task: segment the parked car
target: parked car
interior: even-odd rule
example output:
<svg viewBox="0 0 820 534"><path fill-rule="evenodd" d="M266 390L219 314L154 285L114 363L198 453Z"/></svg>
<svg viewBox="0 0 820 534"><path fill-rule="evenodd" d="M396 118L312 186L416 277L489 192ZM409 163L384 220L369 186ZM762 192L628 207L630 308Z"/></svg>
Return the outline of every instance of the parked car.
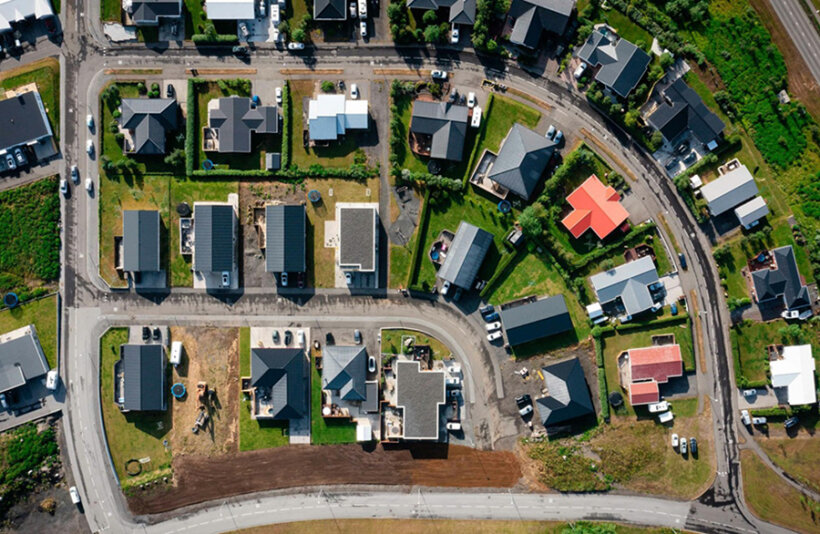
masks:
<svg viewBox="0 0 820 534"><path fill-rule="evenodd" d="M244 22L239 22L238 26L242 36L247 40L250 36L250 32L249 31L246 23Z"/></svg>
<svg viewBox="0 0 820 534"><path fill-rule="evenodd" d="M88 138L86 145L87 154L92 157L94 153L94 147L93 140L89 139Z"/></svg>
<svg viewBox="0 0 820 534"><path fill-rule="evenodd" d="M784 421L784 428L789 429L795 426L799 423L799 418L796 416L794 416L789 418Z"/></svg>
<svg viewBox="0 0 820 534"><path fill-rule="evenodd" d="M556 133L556 129L554 125L550 124L550 125L545 135L548 139L553 139Z"/></svg>
<svg viewBox="0 0 820 534"><path fill-rule="evenodd" d="M747 426L751 425L751 420L750 415L748 410L741 410L741 420L743 424Z"/></svg>
<svg viewBox="0 0 820 534"><path fill-rule="evenodd" d="M248 56L250 52L249 48L247 46L237 45L232 47L232 53L237 56L241 57Z"/></svg>
<svg viewBox="0 0 820 534"><path fill-rule="evenodd" d="M354 331L354 340L356 344L362 344L362 336L360 330L356 329Z"/></svg>
<svg viewBox="0 0 820 534"><path fill-rule="evenodd" d="M669 403L666 401L659 401L661 402L653 403L648 405L648 409L650 413L660 413L669 410Z"/></svg>
<svg viewBox="0 0 820 534"><path fill-rule="evenodd" d="M458 287L457 287L452 299L454 302L458 302L462 296L463 292L462 288Z"/></svg>
<svg viewBox="0 0 820 534"><path fill-rule="evenodd" d="M275 99L277 104L281 106L283 99L283 95L282 88L280 87L276 87L275 92Z"/></svg>
<svg viewBox="0 0 820 534"><path fill-rule="evenodd" d="M444 282L441 288L440 293L445 296L447 295L449 290L452 284L448 281L444 281Z"/></svg>
<svg viewBox="0 0 820 534"><path fill-rule="evenodd" d="M80 505L81 501L81 499L78 491L76 487L75 486L71 486L69 490L70 495L72 503L76 505Z"/></svg>
<svg viewBox="0 0 820 534"><path fill-rule="evenodd" d="M160 328L156 327L153 329L152 336L154 341L159 341L161 338L161 332Z"/></svg>
<svg viewBox="0 0 820 534"><path fill-rule="evenodd" d="M445 424L448 431L458 431L462 430L462 427L460 422L456 421L450 421Z"/></svg>
<svg viewBox="0 0 820 534"><path fill-rule="evenodd" d="M4 410L8 410L9 408L9 402L5 393L1 393L3 394L0 394L0 407Z"/></svg>
<svg viewBox="0 0 820 534"><path fill-rule="evenodd" d="M484 316L485 321L490 322L498 321L500 317L497 311Z"/></svg>
<svg viewBox="0 0 820 534"><path fill-rule="evenodd" d="M363 39L364 38L368 36L367 24L365 20L361 20L359 26L360 35Z"/></svg>
<svg viewBox="0 0 820 534"><path fill-rule="evenodd" d="M664 412L659 414L658 419L659 423L664 424L670 422L674 419L674 415L672 411L666 411Z"/></svg>
<svg viewBox="0 0 820 534"><path fill-rule="evenodd" d="M490 323L489 323L485 325L485 327L488 332L492 332L501 328L501 322L497 321L494 322Z"/></svg>
<svg viewBox="0 0 820 534"><path fill-rule="evenodd" d="M767 424L767 418L765 417L753 417L752 420L752 424L755 425L763 425Z"/></svg>
<svg viewBox="0 0 820 534"><path fill-rule="evenodd" d="M359 92L357 84L356 85L355 83L351 85L351 98L355 100L359 98Z"/></svg>
<svg viewBox="0 0 820 534"><path fill-rule="evenodd" d="M60 182L60 192L65 196L69 195L68 194L68 183L66 179L61 179Z"/></svg>
<svg viewBox="0 0 820 534"><path fill-rule="evenodd" d="M375 357L371 355L371 356L368 357L368 371L373 374L376 370L376 361Z"/></svg>
<svg viewBox="0 0 820 534"><path fill-rule="evenodd" d="M489 342L493 342L501 338L502 337L502 333L501 329L491 333L487 335L487 339Z"/></svg>
<svg viewBox="0 0 820 534"><path fill-rule="evenodd" d="M458 26L454 23L452 24L451 33L451 41L450 39L451 44L457 44L459 41L460 35Z"/></svg>
<svg viewBox="0 0 820 534"><path fill-rule="evenodd" d="M691 437L689 441L689 446L690 452L693 456L697 454L698 448L696 438L692 437Z"/></svg>
<svg viewBox="0 0 820 534"><path fill-rule="evenodd" d="M326 345L333 345L335 342L333 334L331 332L327 332L326 335Z"/></svg>
<svg viewBox="0 0 820 534"><path fill-rule="evenodd" d="M459 389L450 389L448 392L448 396L451 398L457 398L460 396L461 392Z"/></svg>
<svg viewBox="0 0 820 534"><path fill-rule="evenodd" d="M280 275L280 283L282 287L287 287L288 283L288 273L283 271Z"/></svg>
<svg viewBox="0 0 820 534"><path fill-rule="evenodd" d="M480 314L485 317L490 314L494 312L494 306L490 304L480 307L479 312Z"/></svg>
<svg viewBox="0 0 820 534"><path fill-rule="evenodd" d="M89 194L93 193L94 186L93 182L91 178L86 178L85 183L85 188Z"/></svg>
<svg viewBox="0 0 820 534"><path fill-rule="evenodd" d="M446 377L445 383L447 387L454 388L460 388L461 386L461 379L457 376L452 376L447 378Z"/></svg>
<svg viewBox="0 0 820 534"><path fill-rule="evenodd" d="M531 397L528 393L515 398L516 406L517 404L518 411L522 418L525 418L530 415L533 411L533 407Z"/></svg>
<svg viewBox="0 0 820 534"><path fill-rule="evenodd" d="M682 455L686 455L687 453L687 441L685 437L684 437L680 439L680 446L679 450Z"/></svg>
<svg viewBox="0 0 820 534"><path fill-rule="evenodd" d="M563 140L563 134L562 130L557 130L556 135L555 133L554 141L556 144L560 144Z"/></svg>
<svg viewBox="0 0 820 534"><path fill-rule="evenodd" d="M297 344L300 348L305 346L305 336L304 331L300 329L301 330L297 330Z"/></svg>
<svg viewBox="0 0 820 534"><path fill-rule="evenodd" d="M287 46L288 50L302 50L305 48L305 44L300 42L289 42Z"/></svg>
<svg viewBox="0 0 820 534"><path fill-rule="evenodd" d="M143 341L147 341L149 340L151 335L151 331L149 327L145 326L142 329L142 337Z"/></svg>
<svg viewBox="0 0 820 534"><path fill-rule="evenodd" d="M683 253L678 253L678 258L680 265L680 266L683 270L687 270L687 268L688 268L686 259Z"/></svg>
<svg viewBox="0 0 820 534"><path fill-rule="evenodd" d="M441 70L435 70L431 71L431 77L434 79L440 80L444 80L448 79L448 75L447 71Z"/></svg>
<svg viewBox="0 0 820 534"><path fill-rule="evenodd" d="M672 303L670 307L670 311L673 316L678 314L678 310L677 303Z"/></svg>
<svg viewBox="0 0 820 534"><path fill-rule="evenodd" d="M57 26L55 22L55 17L46 17L44 21L45 26L49 35L55 35L57 32Z"/></svg>
<svg viewBox="0 0 820 534"><path fill-rule="evenodd" d="M349 11L350 17L351 19L355 19L357 14L357 7L356 2L351 2L349 6Z"/></svg>
<svg viewBox="0 0 820 534"><path fill-rule="evenodd" d="M93 130L94 126L94 118L92 114L88 114L87 117L87 127L90 129L88 130Z"/></svg>
<svg viewBox="0 0 820 534"><path fill-rule="evenodd" d="M16 148L14 151L14 155L18 164L18 165L22 166L26 164L27 163L27 159L20 148Z"/></svg>
<svg viewBox="0 0 820 534"><path fill-rule="evenodd" d="M11 154L7 154L5 159L8 170L12 170L16 169L16 164L14 159L12 155Z"/></svg>
<svg viewBox="0 0 820 534"><path fill-rule="evenodd" d="M476 103L476 96L475 92L469 92L468 95L467 102L468 108L472 108L475 107Z"/></svg>
<svg viewBox="0 0 820 534"><path fill-rule="evenodd" d="M173 85L169 83L166 88L166 97L169 98L173 98L175 94L175 89Z"/></svg>
<svg viewBox="0 0 820 534"><path fill-rule="evenodd" d="M300 288L304 288L305 284L305 273L300 271L297 275L297 286Z"/></svg>
<svg viewBox="0 0 820 534"><path fill-rule="evenodd" d="M573 73L573 75L576 80L580 79L583 75L587 68L587 64L585 63L581 63L576 69Z"/></svg>
<svg viewBox="0 0 820 534"><path fill-rule="evenodd" d="M280 343L281 339L280 335L278 330L274 330L272 338L274 343L278 345Z"/></svg>
<svg viewBox="0 0 820 534"><path fill-rule="evenodd" d="M292 333L290 330L285 330L284 335L284 344L288 347L291 343L293 338Z"/></svg>
<svg viewBox="0 0 820 534"><path fill-rule="evenodd" d="M59 377L58 373L56 369L52 369L47 373L46 380L46 387L48 390L55 391L58 387L59 381Z"/></svg>
<svg viewBox="0 0 820 534"><path fill-rule="evenodd" d="M70 173L72 180L75 184L79 184L80 179L77 165L72 165L71 170L70 168Z"/></svg>
<svg viewBox="0 0 820 534"><path fill-rule="evenodd" d="M261 18L265 18L267 9L266 6L266 0L259 0L259 14Z"/></svg>
<svg viewBox="0 0 820 534"><path fill-rule="evenodd" d="M671 437L671 446L676 449L679 445L679 437L677 433L673 433Z"/></svg>
<svg viewBox="0 0 820 534"><path fill-rule="evenodd" d="M358 8L359 18L363 19L367 18L368 13L367 12L367 0L358 0Z"/></svg>
<svg viewBox="0 0 820 534"><path fill-rule="evenodd" d="M741 391L744 397L753 397L757 395L757 390L755 389L746 389Z"/></svg>
<svg viewBox="0 0 820 534"><path fill-rule="evenodd" d="M221 281L222 287L230 287L231 283L230 278L230 272L224 270L221 274Z"/></svg>

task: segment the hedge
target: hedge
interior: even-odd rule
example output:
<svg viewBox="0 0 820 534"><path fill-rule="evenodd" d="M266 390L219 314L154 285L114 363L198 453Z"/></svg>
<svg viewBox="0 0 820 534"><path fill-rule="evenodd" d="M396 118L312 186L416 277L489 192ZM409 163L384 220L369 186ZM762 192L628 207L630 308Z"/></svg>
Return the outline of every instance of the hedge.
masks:
<svg viewBox="0 0 820 534"><path fill-rule="evenodd" d="M813 406L808 405L804 406L792 406L763 408L751 410L751 415L755 416L766 417L785 418L797 415L810 413L813 409Z"/></svg>
<svg viewBox="0 0 820 534"><path fill-rule="evenodd" d="M227 34L218 34L211 36L207 34L193 34L191 38L192 42L196 45L205 44L234 44L238 43L238 39L237 35Z"/></svg>
<svg viewBox="0 0 820 534"><path fill-rule="evenodd" d="M682 313L680 315L664 317L646 322L621 324L617 326L611 326L601 327L601 332L602 336L615 333L616 332L623 333L636 330L651 328L672 324L676 324L684 322L690 323L689 315Z"/></svg>
<svg viewBox="0 0 820 534"><path fill-rule="evenodd" d="M598 386L601 408L601 415L607 423L610 419L610 409L609 405L605 369L602 367L598 367Z"/></svg>
<svg viewBox="0 0 820 534"><path fill-rule="evenodd" d="M191 177L194 172L196 150L195 143L197 136L196 137L197 112L196 85L204 81L199 78L188 78L187 102L186 107L187 111L185 148L186 156L186 176Z"/></svg>
<svg viewBox="0 0 820 534"><path fill-rule="evenodd" d="M480 293L480 297L484 297L490 293L490 290L492 290L506 272L507 269L510 264L518 255L522 249L516 249L512 252L507 254L500 260L496 269L492 277L487 282L485 286Z"/></svg>
<svg viewBox="0 0 820 534"><path fill-rule="evenodd" d="M420 259L421 255L420 250L424 247L426 234L429 221L430 189L426 189L422 209L419 220L419 225L416 234L416 245L411 255L410 268L406 285L409 289L413 285L417 277L420 264Z"/></svg>
<svg viewBox="0 0 820 534"><path fill-rule="evenodd" d="M603 348L602 341L600 336L596 337L593 337L593 342L595 349L596 359L596 363L599 368L603 368L605 364L604 361Z"/></svg>
<svg viewBox="0 0 820 534"><path fill-rule="evenodd" d="M307 168L294 167L277 171L270 171L263 169L255 169L245 170L217 168L209 171L201 170L193 170L192 177L240 177L279 178L293 180L302 180L306 178L337 178L363 180L378 175L378 169L354 164L347 168L324 167L320 165L312 165Z"/></svg>
<svg viewBox="0 0 820 534"><path fill-rule="evenodd" d="M646 235L655 231L657 225L653 222L648 222L632 228L626 236L621 240L613 242L608 245L596 249L585 256L580 256L574 252L568 250L547 232L544 234L548 237L543 240L546 247L550 250L557 261L568 271L574 273L583 269L592 263L610 255L613 251L622 249L624 246L640 240Z"/></svg>
<svg viewBox="0 0 820 534"><path fill-rule="evenodd" d="M283 130L281 152L281 169L288 169L290 164L291 134L290 99L289 84L286 80L283 87L282 102Z"/></svg>

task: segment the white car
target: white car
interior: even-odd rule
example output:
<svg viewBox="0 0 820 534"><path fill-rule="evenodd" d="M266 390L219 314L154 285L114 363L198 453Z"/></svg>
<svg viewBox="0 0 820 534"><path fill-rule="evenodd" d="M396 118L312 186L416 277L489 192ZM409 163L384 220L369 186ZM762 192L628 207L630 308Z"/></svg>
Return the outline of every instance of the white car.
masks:
<svg viewBox="0 0 820 534"><path fill-rule="evenodd" d="M763 425L767 424L767 418L765 417L753 417L751 422L755 425Z"/></svg>
<svg viewBox="0 0 820 534"><path fill-rule="evenodd" d="M368 33L367 26L367 24L365 20L361 20L360 23L360 34L362 38L367 37Z"/></svg>
<svg viewBox="0 0 820 534"><path fill-rule="evenodd" d="M656 403L652 403L648 405L648 409L650 413L660 413L669 410L669 403L666 401L661 401Z"/></svg>
<svg viewBox="0 0 820 534"><path fill-rule="evenodd" d="M78 491L76 487L75 486L71 486L69 490L72 503L76 505L78 505L81 503L81 499Z"/></svg>
<svg viewBox="0 0 820 534"><path fill-rule="evenodd" d="M501 338L502 337L502 333L501 329L491 333L487 335L487 339L489 342L493 342Z"/></svg>
<svg viewBox="0 0 820 534"><path fill-rule="evenodd" d="M367 0L358 0L358 8L359 18L363 19L367 18L368 13L367 12Z"/></svg>
<svg viewBox="0 0 820 534"><path fill-rule="evenodd" d="M288 285L288 273L283 271L280 275L280 283L282 287L287 287Z"/></svg>
<svg viewBox="0 0 820 534"><path fill-rule="evenodd" d="M278 105L282 104L283 95L282 97L282 88L278 86L275 90L275 98Z"/></svg>
<svg viewBox="0 0 820 534"><path fill-rule="evenodd" d="M87 126L89 129L93 129L94 127L94 118L92 114L88 114L87 117Z"/></svg>
<svg viewBox="0 0 820 534"><path fill-rule="evenodd" d="M452 421L451 422L447 422L446 426L447 430L454 431L459 431L463 428L462 427L460 422L456 422Z"/></svg>
<svg viewBox="0 0 820 534"><path fill-rule="evenodd" d="M555 126L551 124L548 129L545 135L548 139L553 139L556 133L556 130Z"/></svg>
<svg viewBox="0 0 820 534"><path fill-rule="evenodd" d="M230 287L231 282L230 281L230 272L224 270L221 274L221 279L222 287Z"/></svg>
<svg viewBox="0 0 820 534"><path fill-rule="evenodd" d="M350 17L351 19L355 19L357 14L357 7L356 2L351 2L349 6L349 11Z"/></svg>
<svg viewBox="0 0 820 534"><path fill-rule="evenodd" d="M52 369L47 373L46 378L46 389L53 391L57 390L59 382L59 377L58 373L56 369Z"/></svg>
<svg viewBox="0 0 820 534"><path fill-rule="evenodd" d="M485 327L488 332L492 332L500 329L502 325L500 321L496 321L496 322L489 323L485 325Z"/></svg>
<svg viewBox="0 0 820 534"><path fill-rule="evenodd" d="M746 397L753 397L757 395L757 390L755 389L746 389L742 391L743 396Z"/></svg>
<svg viewBox="0 0 820 534"><path fill-rule="evenodd" d="M302 50L305 48L305 44L300 42L289 42L287 46L288 50Z"/></svg>
<svg viewBox="0 0 820 534"><path fill-rule="evenodd" d="M476 97L475 92L469 92L468 95L467 102L468 108L472 108L475 107L476 103Z"/></svg>
<svg viewBox="0 0 820 534"><path fill-rule="evenodd" d="M88 138L86 145L86 149L89 156L93 156L94 152L94 147L93 140L89 139Z"/></svg>
<svg viewBox="0 0 820 534"><path fill-rule="evenodd" d="M585 63L581 63L578 68L574 71L573 75L576 80L580 79L583 75L586 70L587 66L587 64Z"/></svg>
<svg viewBox="0 0 820 534"><path fill-rule="evenodd" d="M60 192L65 196L69 195L68 194L68 183L66 179L61 179L60 182Z"/></svg>
<svg viewBox="0 0 820 534"><path fill-rule="evenodd" d="M85 181L85 188L90 195L93 192L94 186L93 182L91 178L87 178Z"/></svg>
<svg viewBox="0 0 820 534"><path fill-rule="evenodd" d="M679 450L682 455L685 455L687 452L687 441L685 437L680 439L680 446Z"/></svg>
<svg viewBox="0 0 820 534"><path fill-rule="evenodd" d="M297 333L297 343L299 347L304 347L305 345L305 338L304 331L302 330L298 330Z"/></svg>
<svg viewBox="0 0 820 534"><path fill-rule="evenodd" d="M459 40L460 35L458 26L454 23L453 23L451 31L451 44L457 44Z"/></svg>
<svg viewBox="0 0 820 534"><path fill-rule="evenodd" d="M671 446L676 449L679 445L679 437L677 433L673 433L671 437Z"/></svg>
<svg viewBox="0 0 820 534"><path fill-rule="evenodd" d="M72 180L75 184L79 184L80 179L77 165L72 165L70 172Z"/></svg>
<svg viewBox="0 0 820 534"><path fill-rule="evenodd" d="M355 84L351 84L351 98L355 100L359 98L359 92L357 84L353 83Z"/></svg>
<svg viewBox="0 0 820 534"><path fill-rule="evenodd" d="M247 26L245 22L240 22L238 26L240 31L242 35L247 41L248 37L249 39L250 33Z"/></svg>
<svg viewBox="0 0 820 534"><path fill-rule="evenodd" d="M449 281L445 281L442 286L440 292L442 295L446 296L451 286L451 284Z"/></svg>
<svg viewBox="0 0 820 534"><path fill-rule="evenodd" d="M743 424L747 426L751 425L751 418L748 410L741 410L741 420Z"/></svg>
<svg viewBox="0 0 820 534"><path fill-rule="evenodd" d="M448 79L448 75L447 71L439 70L434 70L432 71L431 72L431 77L434 79L444 80Z"/></svg>

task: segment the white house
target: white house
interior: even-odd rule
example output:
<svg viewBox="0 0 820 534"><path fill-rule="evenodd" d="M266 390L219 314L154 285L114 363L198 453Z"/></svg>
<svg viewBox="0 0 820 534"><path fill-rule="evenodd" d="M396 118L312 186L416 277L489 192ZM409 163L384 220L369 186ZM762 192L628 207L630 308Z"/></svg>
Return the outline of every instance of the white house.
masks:
<svg viewBox="0 0 820 534"><path fill-rule="evenodd" d="M205 6L208 19L213 20L247 20L255 18L255 0L206 0Z"/></svg>
<svg viewBox="0 0 820 534"><path fill-rule="evenodd" d="M42 19L46 17L55 15L49 0L0 0L0 32L12 30L12 23L18 23L30 18Z"/></svg>
<svg viewBox="0 0 820 534"><path fill-rule="evenodd" d="M364 130L368 128L368 100L346 100L345 95L328 95L322 94L309 101L309 136L312 141L327 141L336 140L347 133L347 130Z"/></svg>
<svg viewBox="0 0 820 534"><path fill-rule="evenodd" d="M796 346L787 346L783 348L781 359L770 362L771 379L773 388L787 388L787 397L789 405L803 405L812 404L817 401L814 373L815 369L815 362L812 355L812 346L808 344Z"/></svg>

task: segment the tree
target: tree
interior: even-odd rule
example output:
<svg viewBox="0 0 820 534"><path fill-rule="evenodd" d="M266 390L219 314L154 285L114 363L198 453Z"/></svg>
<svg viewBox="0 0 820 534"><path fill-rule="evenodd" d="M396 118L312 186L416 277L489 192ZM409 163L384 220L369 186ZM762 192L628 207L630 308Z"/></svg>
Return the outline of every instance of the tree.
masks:
<svg viewBox="0 0 820 534"><path fill-rule="evenodd" d="M422 19L425 25L432 25L436 23L437 19L436 10L427 10L423 15Z"/></svg>
<svg viewBox="0 0 820 534"><path fill-rule="evenodd" d="M672 55L668 53L663 53L660 58L660 62L661 68L665 71L673 65L674 59Z"/></svg>
<svg viewBox="0 0 820 534"><path fill-rule="evenodd" d="M184 150L180 148L177 148L167 155L164 159L165 164L171 167L180 168L184 167L186 155Z"/></svg>
<svg viewBox="0 0 820 534"><path fill-rule="evenodd" d="M334 83L326 80L321 83L321 90L324 92L329 93L334 91L335 87Z"/></svg>
<svg viewBox="0 0 820 534"><path fill-rule="evenodd" d="M429 43L433 43L438 42L441 38L441 31L439 27L435 25L430 25L432 26L427 26L424 30L424 38L425 42Z"/></svg>
<svg viewBox="0 0 820 534"><path fill-rule="evenodd" d="M540 237L543 231L542 219L546 218L547 214L546 210L542 204L536 202L523 210L519 217L518 221L524 235L530 239L536 239Z"/></svg>
<svg viewBox="0 0 820 534"><path fill-rule="evenodd" d="M293 31L292 36L293 40L297 42L301 42L303 43L307 40L307 35L305 31L300 27Z"/></svg>
<svg viewBox="0 0 820 534"><path fill-rule="evenodd" d="M778 329L778 334L782 337L783 341L788 342L799 342L802 337L802 332L800 326L797 324L793 323Z"/></svg>

